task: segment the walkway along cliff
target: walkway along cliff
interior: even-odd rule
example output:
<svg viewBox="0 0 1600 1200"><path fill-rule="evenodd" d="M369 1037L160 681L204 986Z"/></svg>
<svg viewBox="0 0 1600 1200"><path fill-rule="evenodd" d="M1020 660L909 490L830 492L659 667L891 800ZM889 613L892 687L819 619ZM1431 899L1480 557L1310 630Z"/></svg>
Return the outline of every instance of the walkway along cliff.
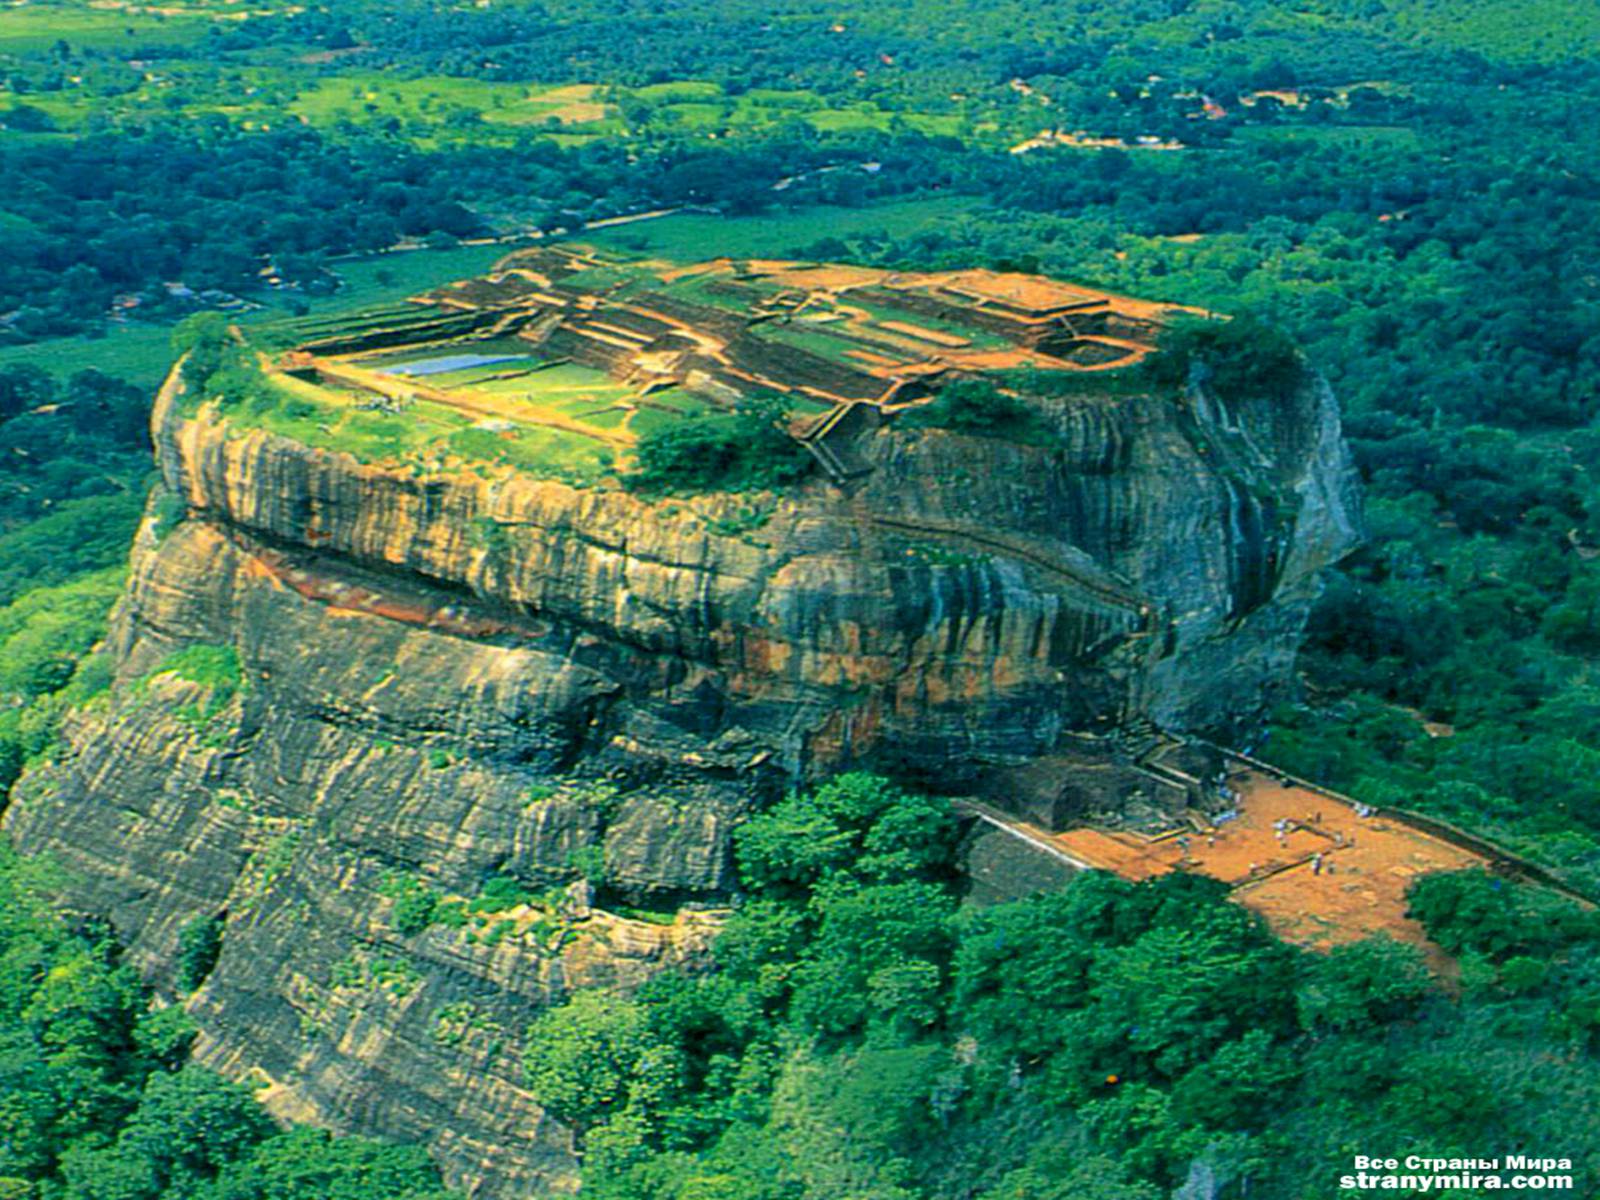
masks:
<svg viewBox="0 0 1600 1200"><path fill-rule="evenodd" d="M304 357L283 366L303 386L268 413L169 379L153 414L161 477L107 645L116 684L68 721L58 754L24 778L3 821L16 846L55 855L75 876L74 903L110 916L140 970L172 997L180 931L196 920L224 921L222 958L188 1004L201 1029L200 1060L265 1082L276 1112L341 1128L427 1141L456 1183L501 1196L575 1184L568 1137L520 1088L518 1039L536 1011L578 986L623 986L703 954L731 891L728 834L746 812L791 784L860 765L1058 823L1078 813L1153 801L1125 751L1130 728L1228 732L1254 720L1287 678L1321 569L1353 546L1360 525L1332 396L1315 377L1280 395L1216 396L1197 375L1184 387L1054 387L1024 396L1046 437L910 426L888 397L881 419L852 423L839 453L858 468L841 482L822 469L776 493L638 496L609 477L573 481L473 449L538 423L519 392L497 419L455 414L449 454L407 444L434 401L312 385ZM439 373L426 386L510 395L505 359L549 387L537 358L555 326L531 312L451 326L451 353L480 348L467 376ZM919 291L911 319L858 304L897 337L998 338L999 318L968 335ZM405 909L418 888L472 902L469 920L416 928ZM719 378L675 376L673 392L725 404L737 364ZM385 452L318 443L331 428L393 430ZM647 399L661 390L618 359L607 378ZM815 330L767 304L759 323L784 322L797 345ZM922 395L983 366L944 366ZM876 337L867 316L845 316L851 339ZM761 386L783 388L783 361L770 359ZM697 354L735 319L721 307ZM981 308L999 285L965 280ZM695 308L683 300L673 318L694 328ZM643 342L597 331L648 356Z"/></svg>

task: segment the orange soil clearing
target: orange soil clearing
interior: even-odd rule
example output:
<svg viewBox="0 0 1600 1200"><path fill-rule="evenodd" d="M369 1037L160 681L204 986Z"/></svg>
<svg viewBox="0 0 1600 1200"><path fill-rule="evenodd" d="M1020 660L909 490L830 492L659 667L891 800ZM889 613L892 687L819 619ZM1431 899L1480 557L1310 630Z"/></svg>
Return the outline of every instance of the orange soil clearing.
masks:
<svg viewBox="0 0 1600 1200"><path fill-rule="evenodd" d="M1406 917L1405 891L1413 879L1424 873L1488 866L1486 859L1384 815L1362 818L1342 802L1293 784L1282 785L1259 771L1241 769L1229 781L1241 796L1239 817L1217 828L1211 841L1205 833L1187 832L1187 859L1176 835L1152 841L1128 833L1082 828L1047 836L1069 856L1134 880L1182 869L1214 877L1234 887L1236 900L1262 913L1275 930L1285 938L1320 950L1383 932L1437 954L1418 923ZM1291 823L1281 843L1275 835L1274 825L1281 818ZM1322 873L1314 873L1312 858L1322 854Z"/></svg>
<svg viewBox="0 0 1600 1200"><path fill-rule="evenodd" d="M905 334L917 339L934 343L945 347L962 348L971 345L971 339L896 320L882 320L877 323L882 328L893 332Z"/></svg>

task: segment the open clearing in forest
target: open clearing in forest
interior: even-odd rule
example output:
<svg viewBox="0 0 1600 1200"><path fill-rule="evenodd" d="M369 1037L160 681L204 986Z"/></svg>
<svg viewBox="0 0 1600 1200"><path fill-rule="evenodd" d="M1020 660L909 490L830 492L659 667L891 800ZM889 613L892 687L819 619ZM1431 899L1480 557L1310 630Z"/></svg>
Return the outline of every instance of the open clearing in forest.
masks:
<svg viewBox="0 0 1600 1200"><path fill-rule="evenodd" d="M1260 912L1285 939L1321 949L1382 933L1423 947L1438 965L1446 961L1417 922L1406 916L1406 889L1420 874L1490 866L1489 859L1406 823L1404 819L1380 813L1364 818L1345 802L1291 782L1282 784L1259 769L1245 768L1230 773L1229 785L1239 794L1238 817L1218 827L1212 835L1189 830L1184 848L1176 834L1149 840L1127 832L1082 828L1042 836L1076 861L1138 880L1185 869L1230 884L1238 901ZM1281 841L1275 829L1279 820L1287 823Z"/></svg>
<svg viewBox="0 0 1600 1200"><path fill-rule="evenodd" d="M686 214L586 231L576 235L584 241L693 261L710 253L795 255L825 236L853 238L866 234L901 237L956 221L974 205L969 197L949 197L854 207L820 206L749 217ZM285 319L291 302L314 314L338 313L401 299L449 280L481 275L508 252L504 244L465 244L454 247L382 253L332 263L342 287L330 296L308 296L299 292L270 292L258 297L265 307L238 318L243 327ZM50 338L31 343L0 347L0 367L29 362L63 375L93 367L153 390L171 366L170 325L136 322L112 326L105 337Z"/></svg>
<svg viewBox="0 0 1600 1200"><path fill-rule="evenodd" d="M587 85L533 85L441 76L427 76L405 79L375 72L355 72L300 85L287 111L320 127L346 120L360 122L391 117L426 127L450 140L446 126L478 120L491 126L523 127L552 124L572 132L583 126L598 125L604 127L580 130L589 134L621 132L614 108L596 100L598 89Z"/></svg>
<svg viewBox="0 0 1600 1200"><path fill-rule="evenodd" d="M171 16L146 10L133 12L110 8L63 7L55 5L25 4L0 7L0 54L21 54L49 49L62 40L79 47L134 47L144 43L172 44L193 42L201 38L213 17L201 10Z"/></svg>
<svg viewBox="0 0 1600 1200"><path fill-rule="evenodd" d="M874 236L889 240L936 232L943 226L954 224L977 203L970 197L953 196L855 207L821 206L745 216L680 214L638 224L583 232L581 241L692 263L713 256L803 257L812 246L826 237L845 241Z"/></svg>
<svg viewBox="0 0 1600 1200"><path fill-rule="evenodd" d="M261 298L264 307L241 315L237 322L244 327L284 320L289 315L288 304L293 301L312 315L337 313L401 299L444 280L480 273L505 254L505 247L496 245L466 245L454 247L379 254L332 264L343 284L338 292L325 296L308 296L296 291L271 292ZM172 365L171 325L143 322L111 325L104 337L50 338L31 343L0 347L0 368L28 362L64 376L91 367L153 391Z"/></svg>

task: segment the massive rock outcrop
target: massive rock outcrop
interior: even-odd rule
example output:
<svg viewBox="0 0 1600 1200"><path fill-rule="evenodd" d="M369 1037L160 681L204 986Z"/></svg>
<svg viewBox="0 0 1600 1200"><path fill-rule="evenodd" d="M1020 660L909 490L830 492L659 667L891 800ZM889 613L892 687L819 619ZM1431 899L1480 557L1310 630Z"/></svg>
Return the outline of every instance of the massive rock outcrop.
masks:
<svg viewBox="0 0 1600 1200"><path fill-rule="evenodd" d="M1034 401L1051 433L1034 444L892 424L862 434L852 453L873 470L844 489L819 477L781 494L646 499L617 488L582 489L502 471L413 473L306 446L183 402L175 376L153 418L164 488L140 537L108 647L117 672L111 693L70 717L57 758L22 781L4 823L17 846L56 855L76 876L76 903L111 916L139 967L172 996L180 931L194 919L224 918L223 956L189 1004L201 1027L200 1060L264 1079L278 1111L334 1126L429 1141L455 1181L501 1196L573 1185L567 1138L520 1087L518 1041L533 1013L575 986L632 986L656 969L701 957L731 886L727 837L749 806L790 782L858 763L955 789L978 789L1044 755L1063 760L1138 715L1175 728L1222 730L1253 717L1286 676L1322 567L1353 543L1356 522L1333 399L1319 382L1277 399L1105 392ZM419 926L399 911L415 890L475 902L466 920Z"/></svg>

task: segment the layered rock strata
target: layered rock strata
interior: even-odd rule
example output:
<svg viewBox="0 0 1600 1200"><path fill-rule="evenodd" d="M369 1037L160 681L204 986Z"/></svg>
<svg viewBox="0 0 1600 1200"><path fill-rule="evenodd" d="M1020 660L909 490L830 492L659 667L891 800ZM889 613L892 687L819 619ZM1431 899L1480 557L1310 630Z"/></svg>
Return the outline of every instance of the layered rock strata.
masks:
<svg viewBox="0 0 1600 1200"><path fill-rule="evenodd" d="M656 969L700 961L730 890L729 834L751 805L789 784L857 765L954 790L980 789L1046 755L1070 765L1073 748L1136 717L1176 728L1223 730L1252 719L1284 681L1323 567L1353 544L1357 522L1333 399L1316 383L1283 400L1227 404L1203 392L1037 400L1053 435L1036 445L888 423L850 448L872 471L844 489L817 478L782 494L653 499L499 472L416 473L306 446L186 404L175 380L158 401L154 427L165 491L185 515L172 529L151 510L107 648L117 671L111 694L70 718L57 760L25 777L4 822L17 846L55 854L74 875L76 904L111 916L141 970L173 996L180 930L198 918L225 920L224 954L190 1005L201 1027L200 1060L264 1078L278 1111L344 1129L429 1141L454 1181L499 1196L573 1186L568 1139L520 1087L519 1040L533 1014L577 986L634 986ZM398 909L418 888L476 909L464 924L415 927ZM222 681L184 667L196 646L224 665Z"/></svg>

